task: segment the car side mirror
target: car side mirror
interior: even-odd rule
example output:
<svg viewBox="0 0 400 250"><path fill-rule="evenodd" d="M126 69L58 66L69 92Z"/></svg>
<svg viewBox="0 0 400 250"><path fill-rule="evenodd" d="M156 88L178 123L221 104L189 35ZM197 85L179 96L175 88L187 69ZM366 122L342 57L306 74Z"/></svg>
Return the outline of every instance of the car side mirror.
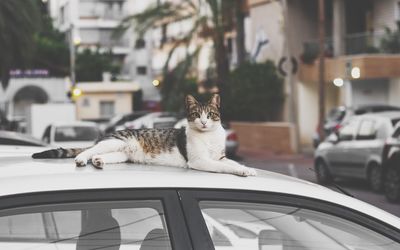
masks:
<svg viewBox="0 0 400 250"><path fill-rule="evenodd" d="M259 234L259 239L258 243L259 247L259 250L264 250L272 248L269 246L283 246L284 240L284 236L281 232L274 230L262 230Z"/></svg>

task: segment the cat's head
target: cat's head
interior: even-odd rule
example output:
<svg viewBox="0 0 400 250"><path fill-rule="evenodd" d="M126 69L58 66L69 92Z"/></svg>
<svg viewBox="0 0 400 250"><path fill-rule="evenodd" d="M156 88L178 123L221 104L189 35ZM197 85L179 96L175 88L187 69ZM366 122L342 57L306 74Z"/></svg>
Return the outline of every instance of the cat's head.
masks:
<svg viewBox="0 0 400 250"><path fill-rule="evenodd" d="M194 97L190 95L186 96L186 105L187 117L188 123L190 128L199 130L203 132L207 131L211 131L215 129L221 125L220 112L219 110L220 106L220 97L218 94L214 94L208 102L204 104L198 102Z"/></svg>

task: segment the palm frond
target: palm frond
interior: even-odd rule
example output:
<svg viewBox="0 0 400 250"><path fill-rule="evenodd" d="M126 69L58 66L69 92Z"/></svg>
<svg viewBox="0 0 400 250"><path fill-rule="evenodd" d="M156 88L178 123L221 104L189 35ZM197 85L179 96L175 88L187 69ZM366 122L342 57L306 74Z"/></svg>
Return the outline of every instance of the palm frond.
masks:
<svg viewBox="0 0 400 250"><path fill-rule="evenodd" d="M8 74L8 69L15 67L24 67L28 64L34 48L34 35L38 30L40 26L40 15L36 0L0 0L0 7L0 69L2 80L9 78L3 74ZM8 83L2 82L3 87L6 87Z"/></svg>

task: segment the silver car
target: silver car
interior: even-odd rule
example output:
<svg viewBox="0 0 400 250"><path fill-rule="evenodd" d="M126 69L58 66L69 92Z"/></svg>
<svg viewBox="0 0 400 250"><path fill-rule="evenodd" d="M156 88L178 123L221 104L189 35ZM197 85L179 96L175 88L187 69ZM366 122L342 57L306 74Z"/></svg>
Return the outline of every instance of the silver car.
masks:
<svg viewBox="0 0 400 250"><path fill-rule="evenodd" d="M382 187L382 169L381 165L382 161L382 152L386 140L392 133L395 125L400 119L400 112L396 111L385 112L355 116L349 119L338 132L332 134L322 143L318 147L315 152L315 170L317 181L322 184L328 184L335 177L354 177L368 180L371 187L374 191L379 191Z"/></svg>

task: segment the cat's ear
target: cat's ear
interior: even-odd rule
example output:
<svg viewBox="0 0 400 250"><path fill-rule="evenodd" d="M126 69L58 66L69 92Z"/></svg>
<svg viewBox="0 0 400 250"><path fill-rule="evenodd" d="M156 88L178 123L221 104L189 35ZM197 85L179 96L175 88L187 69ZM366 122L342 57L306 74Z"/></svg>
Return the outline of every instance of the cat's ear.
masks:
<svg viewBox="0 0 400 250"><path fill-rule="evenodd" d="M186 107L188 110L191 106L196 105L198 104L197 100L191 95L187 95L185 101Z"/></svg>
<svg viewBox="0 0 400 250"><path fill-rule="evenodd" d="M217 94L213 94L213 96L211 98L209 102L209 104L213 104L214 105L218 108L220 108L220 96Z"/></svg>

